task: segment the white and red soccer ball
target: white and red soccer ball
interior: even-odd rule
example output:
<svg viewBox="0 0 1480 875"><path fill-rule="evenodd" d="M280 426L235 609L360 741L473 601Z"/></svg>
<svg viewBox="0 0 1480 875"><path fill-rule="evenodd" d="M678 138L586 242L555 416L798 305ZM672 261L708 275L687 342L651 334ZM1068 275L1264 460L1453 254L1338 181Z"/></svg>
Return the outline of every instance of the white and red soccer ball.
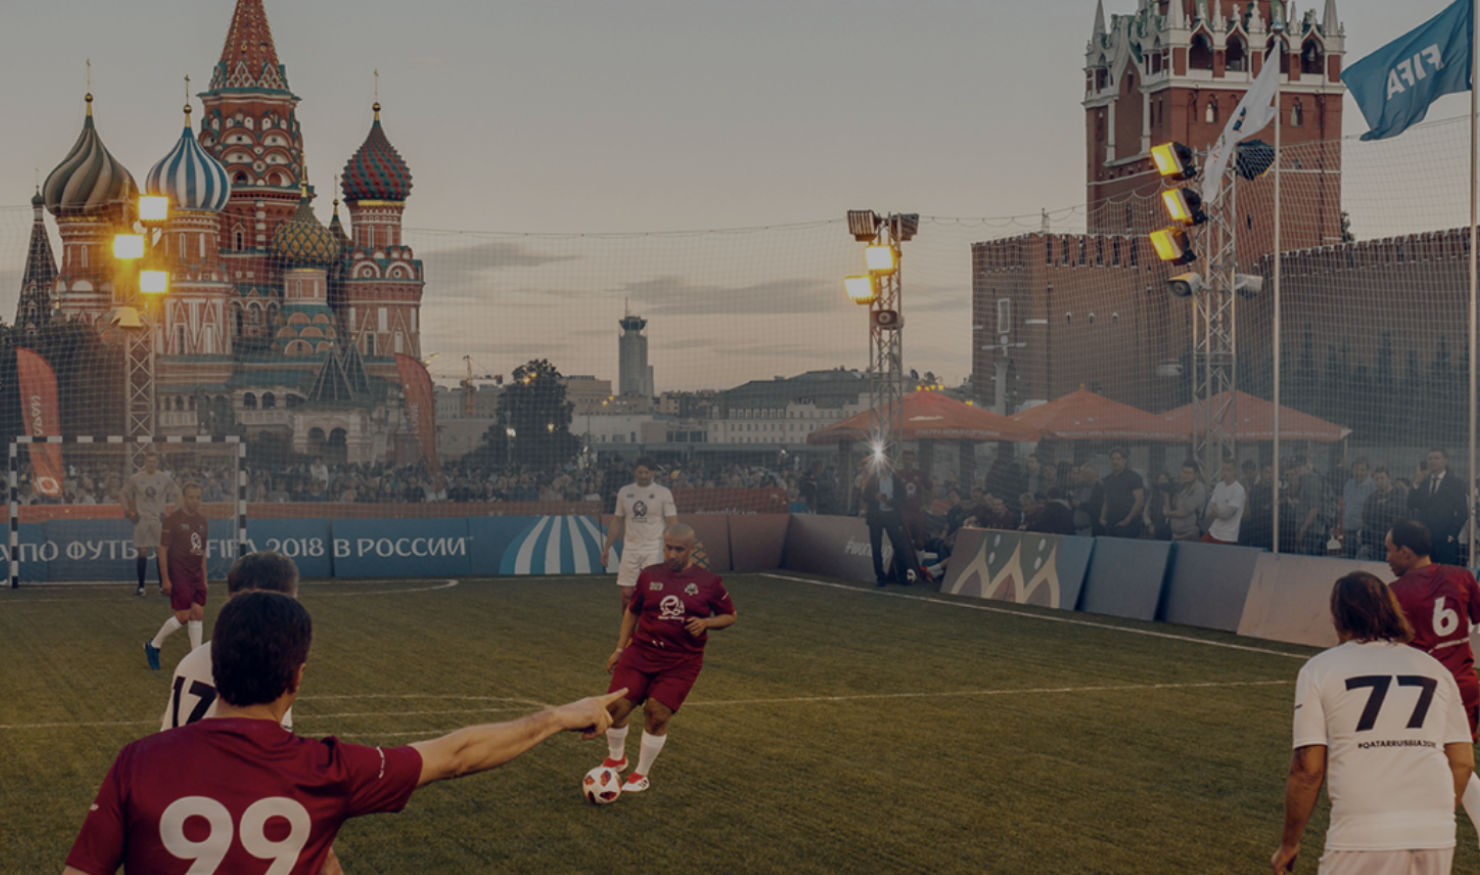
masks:
<svg viewBox="0 0 1480 875"><path fill-rule="evenodd" d="M609 804L616 801L621 795L621 775L615 770L602 765L587 772L582 782L582 793L589 802L598 805Z"/></svg>

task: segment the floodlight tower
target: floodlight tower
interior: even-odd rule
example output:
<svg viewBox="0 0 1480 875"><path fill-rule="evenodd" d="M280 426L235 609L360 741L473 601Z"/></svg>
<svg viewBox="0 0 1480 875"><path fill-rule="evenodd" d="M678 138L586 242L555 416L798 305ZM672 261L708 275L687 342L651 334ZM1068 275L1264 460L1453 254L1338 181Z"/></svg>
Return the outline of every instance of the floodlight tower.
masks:
<svg viewBox="0 0 1480 875"><path fill-rule="evenodd" d="M110 315L111 323L122 329L125 341L126 435L130 440L128 452L131 469L142 466L142 455L147 447L138 439L153 437L155 430L156 404L156 327L159 320L155 301L168 293L169 272L157 268L155 248L170 210L167 197L145 196L138 199L133 232L114 236L114 253L118 281L115 287L124 291Z"/></svg>
<svg viewBox="0 0 1480 875"><path fill-rule="evenodd" d="M1164 189L1162 200L1174 225L1150 235L1158 257L1174 265L1191 264L1198 257L1191 244L1190 231L1203 226L1202 240L1209 254L1206 276L1193 272L1172 277L1167 284L1170 295L1191 298L1193 339L1193 456L1200 462L1207 477L1218 470L1223 459L1235 456L1237 338L1236 333L1236 302L1241 279L1246 293L1256 292L1257 278L1236 275L1236 210L1231 180L1227 186L1229 193L1221 208L1205 211L1194 153L1183 144L1173 143L1153 148L1152 158L1164 181L1190 184ZM1234 173L1232 161L1226 173Z"/></svg>
<svg viewBox="0 0 1480 875"><path fill-rule="evenodd" d="M856 241L866 244L867 275L847 278L844 285L851 300L870 307L869 399L871 412L870 463L890 469L897 463L901 445L904 380L902 364L902 313L901 244L912 239L918 231L919 214L892 214L884 218L871 211L848 211L849 229Z"/></svg>

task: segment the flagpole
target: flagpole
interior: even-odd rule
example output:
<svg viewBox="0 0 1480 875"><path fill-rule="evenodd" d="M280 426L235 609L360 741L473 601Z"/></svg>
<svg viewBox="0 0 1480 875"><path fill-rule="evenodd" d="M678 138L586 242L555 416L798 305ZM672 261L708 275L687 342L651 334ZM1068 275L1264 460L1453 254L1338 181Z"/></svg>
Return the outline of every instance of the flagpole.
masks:
<svg viewBox="0 0 1480 875"><path fill-rule="evenodd" d="M1470 231L1469 264L1470 297L1469 312L1469 382L1467 411L1469 420L1468 485L1469 504L1467 511L1469 538L1467 565L1475 568L1477 539L1475 513L1476 502L1477 446L1476 415L1477 387L1477 297L1477 246L1480 242L1477 238L1477 195L1477 156L1477 94L1474 81L1475 47L1476 32L1480 29L1475 27L1476 14L1480 12L1480 0L1472 2L1472 26L1470 101L1470 133L1471 145L1470 168Z"/></svg>
<svg viewBox="0 0 1480 875"><path fill-rule="evenodd" d="M1275 106L1274 189L1273 256L1273 405L1273 447L1275 474L1273 485L1272 541L1274 554L1280 554L1281 414L1281 261L1280 255L1281 237L1281 154L1282 108L1279 76L1284 71L1278 71L1276 77ZM1283 42L1277 37L1275 44L1275 63L1284 64Z"/></svg>

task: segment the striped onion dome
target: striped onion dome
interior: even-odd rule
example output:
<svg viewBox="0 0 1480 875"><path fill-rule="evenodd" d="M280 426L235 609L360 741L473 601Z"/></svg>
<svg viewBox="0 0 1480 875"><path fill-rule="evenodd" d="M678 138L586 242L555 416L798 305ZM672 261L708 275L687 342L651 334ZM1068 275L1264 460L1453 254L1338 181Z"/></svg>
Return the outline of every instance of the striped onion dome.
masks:
<svg viewBox="0 0 1480 875"><path fill-rule="evenodd" d="M410 172L406 163L390 143L381 126L379 114L381 107L378 101L374 106L375 117L371 130L366 140L345 166L342 187L346 202L374 200L402 202L406 200L412 185Z"/></svg>
<svg viewBox="0 0 1480 875"><path fill-rule="evenodd" d="M133 201L137 193L137 184L127 169L110 154L96 131L92 115L92 94L87 94L87 113L82 132L69 154L47 177L42 192L48 211L57 216L83 214Z"/></svg>
<svg viewBox="0 0 1480 875"><path fill-rule="evenodd" d="M270 252L288 265L296 267L327 267L339 257L341 249L340 243L333 233L319 222L310 205L306 188L297 211L291 219L279 226L272 241Z"/></svg>
<svg viewBox="0 0 1480 875"><path fill-rule="evenodd" d="M150 170L144 183L147 194L168 197L172 209L220 213L226 206L231 194L230 180L225 168L196 141L190 122L191 107L187 105L184 130L180 139L170 153Z"/></svg>

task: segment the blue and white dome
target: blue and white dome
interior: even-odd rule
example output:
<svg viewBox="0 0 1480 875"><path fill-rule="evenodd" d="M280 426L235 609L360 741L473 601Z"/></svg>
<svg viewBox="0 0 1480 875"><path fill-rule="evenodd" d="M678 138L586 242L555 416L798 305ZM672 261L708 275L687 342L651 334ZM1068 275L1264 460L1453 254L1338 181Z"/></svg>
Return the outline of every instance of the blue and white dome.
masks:
<svg viewBox="0 0 1480 875"><path fill-rule="evenodd" d="M224 210L231 195L230 179L225 168L196 141L189 119L191 109L187 105L185 126L181 137L172 151L149 171L145 183L146 194L168 196L172 210L218 212Z"/></svg>

